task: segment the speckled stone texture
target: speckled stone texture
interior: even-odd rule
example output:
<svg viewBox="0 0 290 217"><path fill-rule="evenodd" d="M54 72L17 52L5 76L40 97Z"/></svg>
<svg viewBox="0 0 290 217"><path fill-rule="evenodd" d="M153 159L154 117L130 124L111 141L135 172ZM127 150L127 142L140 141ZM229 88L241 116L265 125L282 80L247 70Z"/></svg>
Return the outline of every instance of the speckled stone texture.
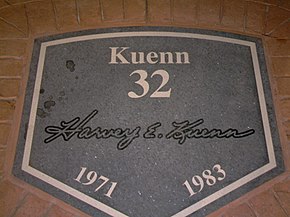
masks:
<svg viewBox="0 0 290 217"><path fill-rule="evenodd" d="M136 0L113 1L94 0L57 1L35 0L0 0L0 111L1 115L0 124L0 216L15 216L27 214L31 216L89 216L83 212L52 196L24 182L12 175L12 167L14 160L26 87L27 83L34 38L75 31L110 27L131 26L169 26L208 29L253 36L261 38L264 43L266 61L280 138L285 166L285 172L276 178L261 185L245 195L208 215L211 216L289 216L289 196L290 140L289 83L290 35L289 29L290 5L288 0L254 0L227 0L209 1L187 0L154 1ZM40 208L35 210L35 204Z"/></svg>

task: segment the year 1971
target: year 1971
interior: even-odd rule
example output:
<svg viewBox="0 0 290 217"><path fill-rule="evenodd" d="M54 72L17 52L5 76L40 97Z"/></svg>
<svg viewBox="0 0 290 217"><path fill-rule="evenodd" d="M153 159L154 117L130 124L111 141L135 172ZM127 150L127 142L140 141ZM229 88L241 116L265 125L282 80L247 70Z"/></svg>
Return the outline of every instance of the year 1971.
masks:
<svg viewBox="0 0 290 217"><path fill-rule="evenodd" d="M104 195L110 198L113 192L117 185L117 182L110 182L109 183L110 179L102 175L98 177L97 173L94 171L88 171L84 179L83 177L88 169L85 167L81 167L81 170L76 178L73 179L83 185L87 185L86 186L94 184L96 185L96 187L94 191L96 192L98 191L106 185L107 185L111 184L109 190ZM85 181L82 181L83 180Z"/></svg>

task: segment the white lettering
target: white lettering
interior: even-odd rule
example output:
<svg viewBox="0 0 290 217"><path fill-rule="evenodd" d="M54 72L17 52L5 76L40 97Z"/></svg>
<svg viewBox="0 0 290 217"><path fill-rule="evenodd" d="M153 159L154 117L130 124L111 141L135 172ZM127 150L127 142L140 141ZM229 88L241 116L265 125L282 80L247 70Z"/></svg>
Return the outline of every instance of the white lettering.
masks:
<svg viewBox="0 0 290 217"><path fill-rule="evenodd" d="M156 64L158 61L158 54L154 52L149 52L151 53L148 53L146 58L148 63L152 64Z"/></svg>
<svg viewBox="0 0 290 217"><path fill-rule="evenodd" d="M154 52L152 51L148 53L140 52L126 52L129 51L130 47L110 47L111 51L111 58L109 64L146 64L144 63L153 64L188 64L190 63L189 58L189 54L186 52Z"/></svg>
<svg viewBox="0 0 290 217"><path fill-rule="evenodd" d="M117 49L120 47L110 47L111 51L111 62L110 60L109 64L119 64L117 63L126 64L130 64L121 53L129 48L130 47L123 47L120 49L122 50L117 53ZM119 60L120 61L122 62L117 62L117 57Z"/></svg>
<svg viewBox="0 0 290 217"><path fill-rule="evenodd" d="M138 52L139 56L138 59L140 60L137 60L137 53L135 52L131 52L132 59L132 63L135 64L144 64L145 62L144 57L144 53L142 52Z"/></svg>
<svg viewBox="0 0 290 217"><path fill-rule="evenodd" d="M189 56L187 52L175 52L176 54L176 63L179 64L187 64L191 63L189 61ZM183 62L182 60L181 56L182 57L183 55Z"/></svg>
<svg viewBox="0 0 290 217"><path fill-rule="evenodd" d="M175 63L173 61L173 54L170 52L160 52L160 64L164 64L168 63L171 64ZM167 62L166 62L165 58L166 59L167 56Z"/></svg>

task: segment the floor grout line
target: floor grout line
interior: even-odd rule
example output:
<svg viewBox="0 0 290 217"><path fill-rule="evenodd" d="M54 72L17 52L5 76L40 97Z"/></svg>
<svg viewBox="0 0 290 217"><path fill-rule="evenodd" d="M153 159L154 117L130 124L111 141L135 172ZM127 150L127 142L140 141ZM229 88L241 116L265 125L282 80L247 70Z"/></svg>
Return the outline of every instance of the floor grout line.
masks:
<svg viewBox="0 0 290 217"><path fill-rule="evenodd" d="M279 197L276 192L272 189L271 190L275 199L278 203L281 208L286 216L289 216L286 210L283 206L279 198Z"/></svg>

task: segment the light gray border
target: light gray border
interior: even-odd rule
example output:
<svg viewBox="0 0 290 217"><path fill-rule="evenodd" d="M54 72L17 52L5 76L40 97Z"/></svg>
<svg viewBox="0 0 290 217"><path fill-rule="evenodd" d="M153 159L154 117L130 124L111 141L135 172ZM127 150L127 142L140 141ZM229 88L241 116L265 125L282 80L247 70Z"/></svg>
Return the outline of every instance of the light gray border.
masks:
<svg viewBox="0 0 290 217"><path fill-rule="evenodd" d="M266 105L263 87L260 70L256 46L255 42L217 36L189 33L165 32L145 31L143 32L134 32L112 33L94 34L82 36L66 38L42 43L40 50L37 72L33 95L29 121L22 165L22 170L59 189L100 210L112 216L116 216L125 217L126 215L83 193L37 170L29 165L30 156L38 104L46 51L46 47L62 44L88 40L114 38L127 37L139 37L143 36L156 37L171 37L188 38L223 42L241 45L250 47L252 58L255 76L262 119L269 163L252 172L229 185L212 194L196 203L173 215L175 217L187 216L225 195L276 167L276 162L273 145Z"/></svg>

